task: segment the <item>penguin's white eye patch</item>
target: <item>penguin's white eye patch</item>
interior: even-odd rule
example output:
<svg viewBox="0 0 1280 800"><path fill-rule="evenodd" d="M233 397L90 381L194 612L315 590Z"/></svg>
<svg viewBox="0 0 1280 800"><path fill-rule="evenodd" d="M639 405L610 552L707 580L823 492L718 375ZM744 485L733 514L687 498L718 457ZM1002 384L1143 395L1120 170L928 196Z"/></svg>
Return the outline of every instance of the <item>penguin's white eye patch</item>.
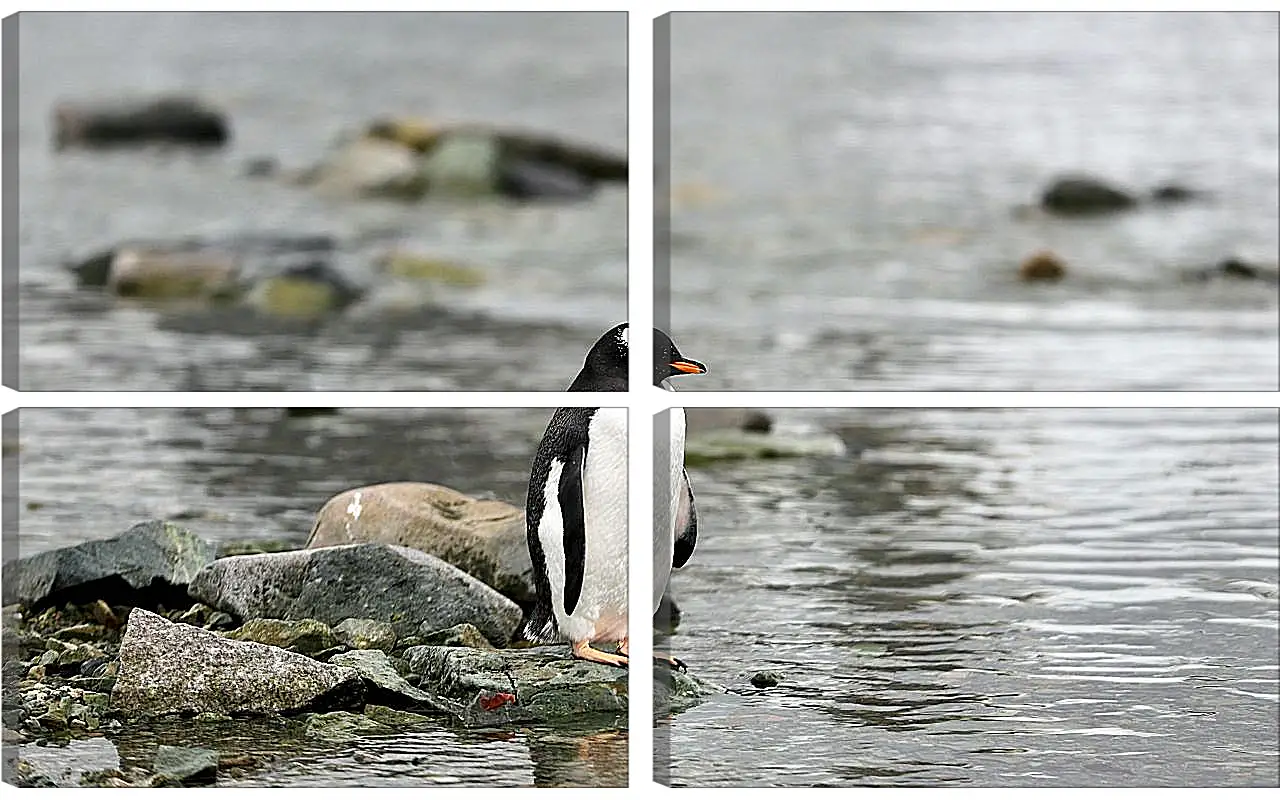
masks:
<svg viewBox="0 0 1280 800"><path fill-rule="evenodd" d="M629 326L621 328L618 333L618 338L623 349L625 350L629 349Z"/></svg>

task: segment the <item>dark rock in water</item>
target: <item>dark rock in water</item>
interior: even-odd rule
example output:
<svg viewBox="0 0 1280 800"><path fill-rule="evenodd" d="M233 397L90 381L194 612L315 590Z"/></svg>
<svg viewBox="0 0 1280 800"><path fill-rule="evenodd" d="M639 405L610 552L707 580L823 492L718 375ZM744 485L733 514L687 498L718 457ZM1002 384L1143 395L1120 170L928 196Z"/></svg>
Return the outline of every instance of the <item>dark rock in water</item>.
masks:
<svg viewBox="0 0 1280 800"><path fill-rule="evenodd" d="M372 485L348 490L328 500L319 512L306 547L310 548L366 542L408 546L442 559L521 605L531 605L535 598L523 510L502 501L477 499L443 486L424 483L401 482Z"/></svg>
<svg viewBox="0 0 1280 800"><path fill-rule="evenodd" d="M176 144L204 147L216 147L224 144L230 139L230 126L222 112L189 97L173 96L144 100L86 103L62 103L54 108L54 142L56 148L133 146L154 143Z"/></svg>
<svg viewBox="0 0 1280 800"><path fill-rule="evenodd" d="M1219 279L1246 281L1253 281L1280 286L1280 267L1252 263L1236 257L1229 257L1208 268L1195 270L1186 275L1189 280L1197 282L1206 282Z"/></svg>
<svg viewBox="0 0 1280 800"><path fill-rule="evenodd" d="M434 712L451 714L457 711L457 707L429 692L423 691L410 685L396 670L388 656L380 650L353 650L333 657L329 663L354 670L366 681L366 697L369 701L391 704L396 706L430 710Z"/></svg>
<svg viewBox="0 0 1280 800"><path fill-rule="evenodd" d="M397 640L395 628L388 623L367 619L349 618L333 628L334 633L340 641L355 650L377 650L388 652L394 648Z"/></svg>
<svg viewBox="0 0 1280 800"><path fill-rule="evenodd" d="M575 719L590 715L626 716L628 688L627 669L574 659L567 646L488 651L459 647L419 646L406 650L405 657L412 671L421 676L420 687L458 704L461 708L460 720L469 725L478 725Z"/></svg>
<svg viewBox="0 0 1280 800"><path fill-rule="evenodd" d="M753 433L770 433L773 428L773 418L766 412L758 409L740 408L685 408L687 432L690 436L720 430L729 430Z"/></svg>
<svg viewBox="0 0 1280 800"><path fill-rule="evenodd" d="M183 785L193 785L213 782L216 777L218 767L219 755L217 751L209 749L160 745L154 759L153 770L156 774L165 776Z"/></svg>
<svg viewBox="0 0 1280 800"><path fill-rule="evenodd" d="M242 641L251 641L269 645L311 656L336 646L338 641L333 632L327 625L314 619L291 620L271 619L254 619L247 622L241 627L226 634L227 638Z"/></svg>
<svg viewBox="0 0 1280 800"><path fill-rule="evenodd" d="M505 196L520 200L547 199L580 199L590 196L595 190L595 182L566 167L511 158L498 167L497 186L499 193Z"/></svg>
<svg viewBox="0 0 1280 800"><path fill-rule="evenodd" d="M4 604L19 603L31 609L64 603L86 603L102 598L130 605L152 605L158 602L177 607L187 603L186 586L199 571L213 561L213 550L209 545L185 529L162 520L140 523L114 539L93 541L20 559L5 565L3 588Z"/></svg>
<svg viewBox="0 0 1280 800"><path fill-rule="evenodd" d="M767 413L757 410L747 410L746 418L744 420L741 427L744 432L752 433L767 434L771 432L773 427L773 420Z"/></svg>
<svg viewBox="0 0 1280 800"><path fill-rule="evenodd" d="M468 623L463 623L447 629L425 632L420 636L421 644L454 647L468 647L485 650L493 650L493 646L478 629Z"/></svg>
<svg viewBox="0 0 1280 800"><path fill-rule="evenodd" d="M1025 282L1057 282L1066 276L1066 266L1062 259L1050 251L1042 250L1034 253L1023 260L1019 267L1018 274L1020 279Z"/></svg>
<svg viewBox="0 0 1280 800"><path fill-rule="evenodd" d="M1075 175L1061 177L1053 181L1043 192L1040 199L1040 206L1050 212L1062 215L1082 215L1101 214L1128 209L1136 205L1137 201L1130 193L1112 186L1099 179L1088 176Z"/></svg>
<svg viewBox="0 0 1280 800"><path fill-rule="evenodd" d="M317 708L342 708L359 704L363 699L363 681L356 672L267 645L231 640L193 626L171 623L156 615L136 607L129 617L120 648L119 675L111 695L112 707L129 716L151 716L180 713L259 714L285 713Z"/></svg>
<svg viewBox="0 0 1280 800"><path fill-rule="evenodd" d="M316 619L331 625L352 618L374 619L393 624L399 636L409 635L425 624L437 629L469 621L495 643L506 644L523 617L519 607L489 587L438 558L410 548L378 544L352 545L218 559L195 577L188 590L193 597L243 618Z"/></svg>
<svg viewBox="0 0 1280 800"><path fill-rule="evenodd" d="M1171 204L1187 202L1203 198L1205 193L1179 184L1170 183L1159 185L1150 192L1150 198L1153 202L1161 204Z"/></svg>
<svg viewBox="0 0 1280 800"><path fill-rule="evenodd" d="M751 677L750 681L753 686L757 688L771 688L779 685L783 678L782 674L774 671L763 671L755 674Z"/></svg>

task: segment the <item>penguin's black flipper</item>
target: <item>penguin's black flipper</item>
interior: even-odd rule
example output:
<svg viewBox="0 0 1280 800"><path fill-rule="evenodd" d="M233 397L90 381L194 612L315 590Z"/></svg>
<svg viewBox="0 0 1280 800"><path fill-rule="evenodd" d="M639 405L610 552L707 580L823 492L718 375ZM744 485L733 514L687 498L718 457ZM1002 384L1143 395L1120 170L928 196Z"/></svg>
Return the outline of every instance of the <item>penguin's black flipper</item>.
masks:
<svg viewBox="0 0 1280 800"><path fill-rule="evenodd" d="M584 442L574 448L567 456L560 476L558 497L563 523L563 546L565 562L564 608L566 614L573 614L580 597L584 578L586 537L585 530L585 513L583 491L586 446Z"/></svg>
<svg viewBox="0 0 1280 800"><path fill-rule="evenodd" d="M674 545L673 556L673 568L681 568L689 559L695 548L697 536L697 514L694 498L686 471L682 470L684 495L681 499L678 509L677 521L678 529Z"/></svg>

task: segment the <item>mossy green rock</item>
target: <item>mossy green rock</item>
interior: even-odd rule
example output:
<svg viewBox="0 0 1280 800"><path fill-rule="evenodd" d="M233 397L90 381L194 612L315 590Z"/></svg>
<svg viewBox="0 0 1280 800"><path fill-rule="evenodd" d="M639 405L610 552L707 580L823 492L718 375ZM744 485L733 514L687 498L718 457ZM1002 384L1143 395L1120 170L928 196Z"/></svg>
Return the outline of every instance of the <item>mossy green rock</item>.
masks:
<svg viewBox="0 0 1280 800"><path fill-rule="evenodd" d="M389 652L394 648L397 640L395 628L390 624L370 619L348 618L333 628L334 634L343 643L355 650L378 650Z"/></svg>
<svg viewBox="0 0 1280 800"><path fill-rule="evenodd" d="M364 715L378 723L392 727L408 727L434 723L433 718L425 715L400 710L385 706L372 704L367 704L364 710Z"/></svg>
<svg viewBox="0 0 1280 800"><path fill-rule="evenodd" d="M463 623L443 630L428 632L421 635L421 643L427 645L436 645L452 647L467 647L484 650L493 650L493 646L475 626L468 623Z"/></svg>
<svg viewBox="0 0 1280 800"><path fill-rule="evenodd" d="M256 619L247 622L239 628L226 634L228 638L243 641L253 641L312 656L323 651L337 646L339 642L331 629L323 623L314 619L291 620L271 619Z"/></svg>
<svg viewBox="0 0 1280 800"><path fill-rule="evenodd" d="M829 433L804 435L771 433L765 434L742 431L720 430L691 438L686 442L685 461L687 466L696 467L727 461L776 459L806 457L838 457L847 452L844 443L838 436Z"/></svg>
<svg viewBox="0 0 1280 800"><path fill-rule="evenodd" d="M628 673L626 669L573 658L567 646L485 651L472 648L431 646L410 647L404 654L411 670L421 676L421 688L463 704L468 724L482 724L486 719L496 722L526 722L577 719L593 715L610 719L625 718L628 698Z"/></svg>
<svg viewBox="0 0 1280 800"><path fill-rule="evenodd" d="M392 728L362 714L340 711L327 713L313 714L307 716L306 737L335 741L346 741L366 735L392 732Z"/></svg>

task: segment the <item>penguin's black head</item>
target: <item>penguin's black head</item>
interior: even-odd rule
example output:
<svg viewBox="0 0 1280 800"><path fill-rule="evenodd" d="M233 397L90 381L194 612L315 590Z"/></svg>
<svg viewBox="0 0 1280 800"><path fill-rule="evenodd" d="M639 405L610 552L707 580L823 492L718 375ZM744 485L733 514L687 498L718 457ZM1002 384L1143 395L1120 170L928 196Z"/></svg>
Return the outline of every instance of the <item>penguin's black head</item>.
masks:
<svg viewBox="0 0 1280 800"><path fill-rule="evenodd" d="M588 353L581 371L570 386L568 391L626 391L628 387L628 338L629 328L628 323L621 323L605 333L597 340Z"/></svg>
<svg viewBox="0 0 1280 800"><path fill-rule="evenodd" d="M659 386L667 378L683 374L702 374L707 372L707 368L704 364L684 357L666 333L654 328L654 385Z"/></svg>

